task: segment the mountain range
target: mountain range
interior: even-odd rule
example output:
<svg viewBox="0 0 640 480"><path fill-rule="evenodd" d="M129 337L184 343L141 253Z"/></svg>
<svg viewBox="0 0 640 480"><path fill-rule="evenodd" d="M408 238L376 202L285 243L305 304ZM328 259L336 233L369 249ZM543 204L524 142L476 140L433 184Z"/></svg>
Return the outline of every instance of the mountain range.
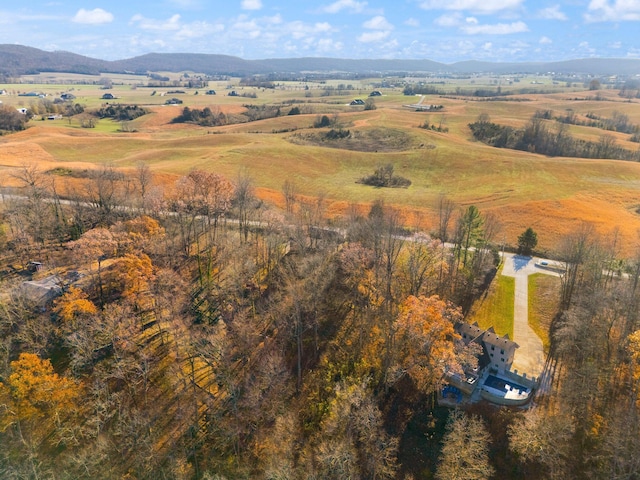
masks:
<svg viewBox="0 0 640 480"><path fill-rule="evenodd" d="M572 74L601 76L612 75L640 75L640 59L591 58L539 63L526 62L518 63L505 63L468 61L446 64L424 59L409 60L391 59L347 59L320 57L266 59L262 60L247 60L229 55L182 53L151 53L127 59L112 61L101 60L63 51L50 52L26 46L0 43L0 74L10 76L48 72L63 72L89 74L130 72L144 74L151 72L193 72L211 75L245 76L262 74L347 73L351 74L434 73L466 74L477 73L518 74L551 72L562 75Z"/></svg>

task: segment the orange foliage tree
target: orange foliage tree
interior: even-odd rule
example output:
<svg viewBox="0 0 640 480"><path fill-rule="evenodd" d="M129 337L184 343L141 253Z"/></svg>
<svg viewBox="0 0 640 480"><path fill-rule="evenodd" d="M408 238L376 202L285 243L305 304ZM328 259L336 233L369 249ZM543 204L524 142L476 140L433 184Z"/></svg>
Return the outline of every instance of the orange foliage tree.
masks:
<svg viewBox="0 0 640 480"><path fill-rule="evenodd" d="M80 239L68 243L68 246L75 255L79 262L87 262L91 265L92 262L99 261L99 259L111 257L116 254L118 245L112 234L108 229L102 228L95 228L83 234Z"/></svg>
<svg viewBox="0 0 640 480"><path fill-rule="evenodd" d="M454 332L454 324L462 318L460 310L451 306L436 296L427 297L421 296L409 296L400 307L400 311L394 326L394 356L395 362L393 379L399 379L402 375L407 374L412 378L418 388L426 393L434 392L446 371L459 369L455 342L460 336Z"/></svg>
<svg viewBox="0 0 640 480"><path fill-rule="evenodd" d="M627 340L628 342L627 350L629 354L631 362L631 373L632 384L636 399L636 406L640 408L640 330L637 330L628 336Z"/></svg>
<svg viewBox="0 0 640 480"><path fill-rule="evenodd" d="M144 215L130 220L118 223L112 227L119 245L119 251L122 253L135 251L146 250L154 241L162 238L165 234L165 230L158 221L148 216Z"/></svg>
<svg viewBox="0 0 640 480"><path fill-rule="evenodd" d="M54 311L64 323L73 324L78 317L89 316L96 314L97 310L96 306L88 299L86 294L80 289L73 286L70 286L63 296L55 301Z"/></svg>
<svg viewBox="0 0 640 480"><path fill-rule="evenodd" d="M0 383L0 431L4 431L10 426L16 424L21 425L31 422L33 431L36 427L34 421L40 428L48 422L59 422L63 413L76 411L76 402L80 395L80 386L71 379L60 376L53 371L53 367L48 359L41 360L36 354L22 353L17 360L11 362L11 373L6 381ZM24 434L24 427L19 430Z"/></svg>
<svg viewBox="0 0 640 480"><path fill-rule="evenodd" d="M134 255L129 253L118 260L111 272L112 283L120 285L122 296L126 298L139 295L149 289L149 282L153 280L154 276L154 268L151 260L148 255L144 254Z"/></svg>

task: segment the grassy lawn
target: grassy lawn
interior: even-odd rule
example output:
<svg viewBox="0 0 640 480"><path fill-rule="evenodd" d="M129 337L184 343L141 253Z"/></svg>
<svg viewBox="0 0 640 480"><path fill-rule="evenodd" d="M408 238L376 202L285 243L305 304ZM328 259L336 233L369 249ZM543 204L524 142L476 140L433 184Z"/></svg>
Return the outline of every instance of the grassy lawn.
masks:
<svg viewBox="0 0 640 480"><path fill-rule="evenodd" d="M538 273L529 276L528 290L529 312L529 324L534 331L542 340L545 352L548 352L550 345L549 331L552 320L558 309L560 281L558 277Z"/></svg>
<svg viewBox="0 0 640 480"><path fill-rule="evenodd" d="M467 321L471 323L477 322L481 328L486 329L492 326L498 335L502 336L507 333L513 340L514 318L515 278L503 276L500 269L492 283L486 295L477 301L468 316Z"/></svg>

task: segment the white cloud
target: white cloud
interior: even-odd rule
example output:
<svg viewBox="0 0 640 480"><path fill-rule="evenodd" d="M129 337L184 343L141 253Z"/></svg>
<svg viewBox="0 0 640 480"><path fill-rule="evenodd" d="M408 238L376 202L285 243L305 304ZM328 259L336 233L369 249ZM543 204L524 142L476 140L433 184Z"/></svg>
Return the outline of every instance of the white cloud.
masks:
<svg viewBox="0 0 640 480"><path fill-rule="evenodd" d="M543 45L547 44L551 44L553 43L551 39L550 38L546 36L543 36L539 39L539 43Z"/></svg>
<svg viewBox="0 0 640 480"><path fill-rule="evenodd" d="M440 0L425 0L420 3L420 7L427 10L443 10L466 11L470 11L486 13L493 13L505 10L510 10L518 8L522 4L523 0L452 0L448 2L443 2Z"/></svg>
<svg viewBox="0 0 640 480"><path fill-rule="evenodd" d="M197 21L192 23L182 25L179 30L176 31L175 38L180 40L206 37L212 34L224 31L224 25L220 24L211 24L201 21Z"/></svg>
<svg viewBox="0 0 640 480"><path fill-rule="evenodd" d="M357 37L357 40L362 43L369 43L382 41L389 36L394 27L384 16L378 15L364 22L363 27L371 31L365 31Z"/></svg>
<svg viewBox="0 0 640 480"><path fill-rule="evenodd" d="M139 14L135 14L130 21L130 25L137 25L140 29L154 31L176 31L182 29L181 17L178 13L166 20L161 20L149 19Z"/></svg>
<svg viewBox="0 0 640 480"><path fill-rule="evenodd" d="M540 18L552 20L560 20L564 21L567 20L567 16L561 11L559 5L556 5L542 9L537 13Z"/></svg>
<svg viewBox="0 0 640 480"><path fill-rule="evenodd" d="M391 30L394 28L393 25L388 22L384 16L376 16L367 21L363 23L363 27L368 29L381 30Z"/></svg>
<svg viewBox="0 0 640 480"><path fill-rule="evenodd" d="M261 9L263 5L261 0L242 0L241 4L241 8L244 10L259 10Z"/></svg>
<svg viewBox="0 0 640 480"><path fill-rule="evenodd" d="M390 35L391 31L385 31L377 30L379 31L365 32L357 37L357 40L362 43L378 42L385 39Z"/></svg>
<svg viewBox="0 0 640 480"><path fill-rule="evenodd" d="M149 32L155 32L163 34L172 33L172 38L176 40L182 40L200 38L224 31L225 27L221 24L213 24L203 21L197 21L189 23L185 23L181 21L181 16L176 14L166 20L161 20L149 19L139 14L133 16L128 24Z"/></svg>
<svg viewBox="0 0 640 480"><path fill-rule="evenodd" d="M274 25L278 25L283 23L282 17L280 14L276 14L276 15L264 17L264 19L265 23Z"/></svg>
<svg viewBox="0 0 640 480"><path fill-rule="evenodd" d="M478 24L476 19L472 18L467 20L467 25L462 26L461 29L464 33L471 35L481 34L490 35L502 35L526 32L529 29L525 23L520 21L507 24L500 23L496 24L485 24L487 25ZM475 21L468 21L473 20Z"/></svg>
<svg viewBox="0 0 640 480"><path fill-rule="evenodd" d="M355 0L338 0L333 3L325 6L320 9L325 13L337 13L343 10L348 10L355 13L359 13L363 11L367 6L367 2L359 2Z"/></svg>
<svg viewBox="0 0 640 480"><path fill-rule="evenodd" d="M262 31L260 27L255 20L246 20L242 19L235 23L230 29L233 34L233 36L241 38L255 39L259 37Z"/></svg>
<svg viewBox="0 0 640 480"><path fill-rule="evenodd" d="M635 48L631 47L627 52L626 56L629 58L639 58L640 56L640 49Z"/></svg>
<svg viewBox="0 0 640 480"><path fill-rule="evenodd" d="M299 40L315 34L325 34L333 30L330 24L326 22L318 22L313 25L307 24L301 21L295 21L287 24L282 31L282 34L288 34L297 40Z"/></svg>
<svg viewBox="0 0 640 480"><path fill-rule="evenodd" d="M609 47L613 49L620 49L622 46L622 42L618 41L617 41L609 44Z"/></svg>
<svg viewBox="0 0 640 480"><path fill-rule="evenodd" d="M635 21L640 20L640 1L638 0L608 0L591 0L588 9L588 13L585 14L585 20L588 22L611 21L615 22L620 21Z"/></svg>
<svg viewBox="0 0 640 480"><path fill-rule="evenodd" d="M343 42L336 42L330 39L320 39L317 44L317 50L322 53L331 52L342 50L343 46Z"/></svg>
<svg viewBox="0 0 640 480"><path fill-rule="evenodd" d="M91 10L80 9L71 20L76 23L97 25L98 24L102 24L111 23L114 19L114 15L100 8L96 8Z"/></svg>
<svg viewBox="0 0 640 480"><path fill-rule="evenodd" d="M26 22L31 23L35 21L61 21L68 20L68 16L57 14L58 15L41 14L43 13L35 14L24 14L0 10L0 24L13 25L19 22Z"/></svg>
<svg viewBox="0 0 640 480"><path fill-rule="evenodd" d="M420 21L414 18L409 18L403 23L406 25L412 27L419 27L420 25Z"/></svg>
<svg viewBox="0 0 640 480"><path fill-rule="evenodd" d="M462 14L456 12L452 14L445 14L441 16L434 20L434 23L439 26L446 27L452 27L459 26L462 22Z"/></svg>
<svg viewBox="0 0 640 480"><path fill-rule="evenodd" d="M325 22L316 22L318 23L314 24L313 31L320 33L327 32L331 31L332 29L331 25L329 23Z"/></svg>
<svg viewBox="0 0 640 480"><path fill-rule="evenodd" d="M199 0L169 0L170 3L177 6L177 7L185 9L191 9L200 8L201 6L201 1Z"/></svg>

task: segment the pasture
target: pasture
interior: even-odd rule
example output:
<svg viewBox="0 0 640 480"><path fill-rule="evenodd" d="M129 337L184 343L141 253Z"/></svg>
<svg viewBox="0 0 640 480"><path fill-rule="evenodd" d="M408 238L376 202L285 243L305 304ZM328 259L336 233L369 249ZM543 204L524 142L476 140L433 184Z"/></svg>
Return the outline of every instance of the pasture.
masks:
<svg viewBox="0 0 640 480"><path fill-rule="evenodd" d="M127 170L144 161L167 186L194 167L217 172L234 179L242 170L250 174L261 198L281 206L283 181L293 182L301 196L325 196L328 216L337 223L353 203L364 209L378 198L404 212L408 226L432 230L437 223L437 201L442 192L463 208L475 204L483 215L496 215L502 227L497 242L515 246L518 235L531 225L539 236L538 250L551 252L558 248L561 238L587 221L603 236L618 228L623 254L631 256L639 244L640 218L640 165L632 162L551 157L520 151L493 148L473 140L468 125L484 112L496 123L522 127L537 110L551 110L559 116L570 110L581 115L591 113L610 118L615 111L627 115L631 124L640 124L640 101L622 99L616 90L599 90L597 99L581 86L554 84L548 77L524 78L517 84L500 81L502 90L531 87L548 93L507 96L493 101L455 95L455 88L497 88L497 79L489 77L450 81L440 86L452 94L427 96L424 103L444 106L437 112L417 112L402 106L417 102L419 98L404 96L401 87L374 88L382 79L335 80L322 82L280 82L275 89L240 86L239 79L210 81L205 88L145 87L143 76L111 76L113 88L102 89L98 78L86 78L86 85L60 74L43 74L29 78L33 83L0 85L9 94L0 96L2 104L27 107L38 99L17 95L22 92L38 91L54 98L67 91L88 109L98 108L106 102L143 105L150 113L127 123L128 132L121 131L121 123L99 119L95 128L81 128L78 119L42 120L35 116L23 132L0 136L0 186L12 185L11 170L25 164L40 164L44 170L59 167L81 170L108 163ZM213 127L170 123L186 106L237 115L243 112L247 104L280 106L281 116L264 120ZM335 126L357 134L363 143L346 149L323 141L295 141L302 136L310 138L328 130L311 128L320 114L335 119ZM383 189L362 185L355 181L386 164L393 164L396 173L412 181L409 188ZM640 145L629 141L629 135L589 127L568 125L571 135L595 141L606 132L625 148L636 151ZM373 89L382 91L373 111L347 105L353 98L365 99ZM446 133L420 128L424 123L447 128ZM170 97L181 98L183 105L169 106L163 103ZM398 132L396 141L381 137L384 132ZM116 100L101 100L105 91L114 94ZM286 115L294 105L300 109L300 115ZM384 142L387 148L371 148L374 141ZM557 128L557 121L544 120L550 129ZM216 89L217 95L204 95L207 89ZM248 97L228 96L231 90Z"/></svg>

